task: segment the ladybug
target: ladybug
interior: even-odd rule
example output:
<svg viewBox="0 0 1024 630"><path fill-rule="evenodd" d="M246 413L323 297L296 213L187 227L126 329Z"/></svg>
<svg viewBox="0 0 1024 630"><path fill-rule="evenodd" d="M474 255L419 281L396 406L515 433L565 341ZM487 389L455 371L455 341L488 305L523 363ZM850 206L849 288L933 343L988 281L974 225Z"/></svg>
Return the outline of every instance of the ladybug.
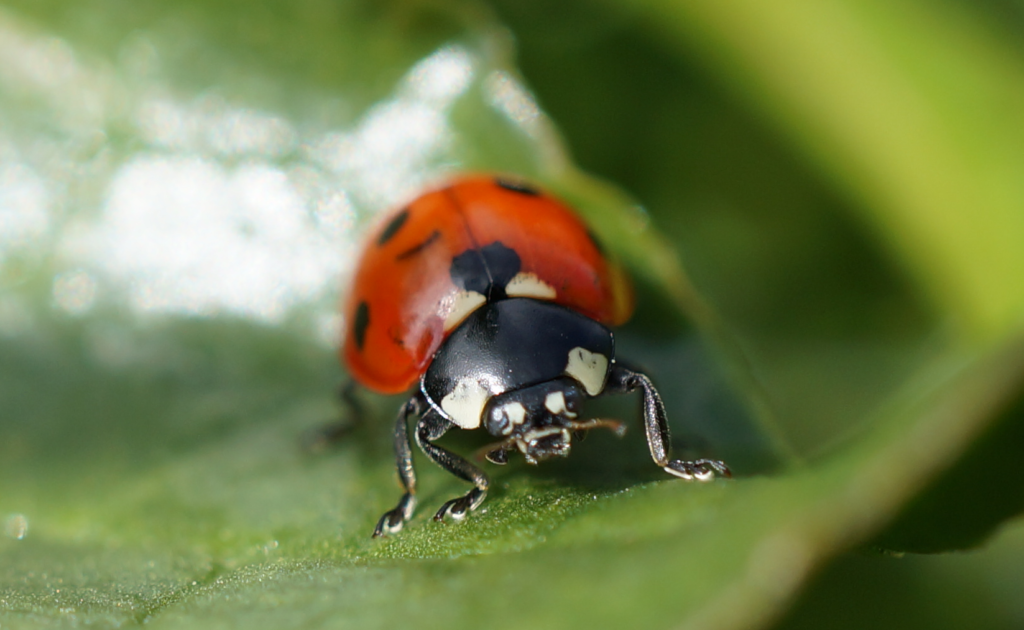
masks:
<svg viewBox="0 0 1024 630"><path fill-rule="evenodd" d="M354 380L379 393L397 393L416 388L399 410L393 434L397 468L404 493L398 504L379 519L373 537L396 533L414 513L416 485L408 423L411 417L418 418L412 435L422 452L437 465L474 486L466 494L443 503L434 520L461 520L484 500L490 482L482 469L435 443L446 431L484 429L501 441L489 447L485 457L493 463L506 464L510 452L519 451L530 464L569 454L573 433L603 426L622 433L621 422L579 418L582 401L602 395L642 392L645 430L652 459L668 473L684 479L706 480L731 474L723 462L712 460L685 461L671 458L665 407L649 377L616 361L612 328L627 321L633 310L632 288L622 269L607 256L583 221L563 203L521 182L501 177L469 176L426 193L389 216L367 244L356 270L345 309L346 327L342 358Z"/></svg>

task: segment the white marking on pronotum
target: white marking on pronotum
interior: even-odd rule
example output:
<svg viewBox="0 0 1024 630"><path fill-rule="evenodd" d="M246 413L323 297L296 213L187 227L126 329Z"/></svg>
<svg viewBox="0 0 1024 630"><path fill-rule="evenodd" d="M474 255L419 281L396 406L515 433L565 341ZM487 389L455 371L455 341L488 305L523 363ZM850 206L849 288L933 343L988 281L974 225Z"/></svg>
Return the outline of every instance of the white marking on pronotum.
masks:
<svg viewBox="0 0 1024 630"><path fill-rule="evenodd" d="M532 273L520 272L513 277L508 283L505 288L506 294L511 297L530 297L540 299L553 299L557 296L554 288L541 280L538 276Z"/></svg>
<svg viewBox="0 0 1024 630"><path fill-rule="evenodd" d="M603 390L606 378L609 362L608 358L599 353L593 353L582 347L576 347L569 352L567 364L564 373L572 377L582 384L588 395L596 396Z"/></svg>
<svg viewBox="0 0 1024 630"><path fill-rule="evenodd" d="M502 406L501 410L506 416L509 422L502 431L503 436L511 433L514 427L523 424L526 419L526 408L519 402L512 402Z"/></svg>
<svg viewBox="0 0 1024 630"><path fill-rule="evenodd" d="M489 389L477 379L466 378L459 381L450 393L441 400L441 408L449 417L452 422L463 429L474 429L480 426L483 409L491 395Z"/></svg>
<svg viewBox="0 0 1024 630"><path fill-rule="evenodd" d="M470 291L462 291L451 296L443 328L446 333L459 324L470 314L482 305L486 303L486 296L478 292Z"/></svg>
<svg viewBox="0 0 1024 630"><path fill-rule="evenodd" d="M567 409L564 393L561 391L556 391L548 394L545 399L545 406L547 410L556 415L563 414L568 418L576 418L577 414Z"/></svg>

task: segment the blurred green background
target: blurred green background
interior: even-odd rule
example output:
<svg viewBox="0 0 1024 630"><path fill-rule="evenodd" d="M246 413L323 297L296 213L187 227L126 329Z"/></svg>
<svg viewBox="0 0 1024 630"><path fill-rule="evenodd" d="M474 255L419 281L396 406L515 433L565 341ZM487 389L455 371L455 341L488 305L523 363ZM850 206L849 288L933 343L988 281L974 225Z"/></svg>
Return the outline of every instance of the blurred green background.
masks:
<svg viewBox="0 0 1024 630"><path fill-rule="evenodd" d="M703 628L1023 627L1024 475L1017 456L1024 439L1024 6L1015 0L916 2L732 2L263 0L241 1L7 0L0 10L0 627L394 627L556 627L631 626ZM737 477L701 486L668 480L651 464L637 426L622 440L595 434L563 462L489 469L496 486L484 506L462 525L435 525L428 514L462 486L422 461L421 512L399 537L369 541L375 519L397 499L388 433L399 398L363 397L374 420L325 453L303 451L302 435L344 412L336 402L338 303L365 225L430 182L467 169L512 172L534 180L575 204L637 279L638 313L619 335L620 352L650 369L666 399L679 451L727 459ZM619 399L594 410L629 419L637 401ZM451 446L469 453L479 441L453 435Z"/></svg>

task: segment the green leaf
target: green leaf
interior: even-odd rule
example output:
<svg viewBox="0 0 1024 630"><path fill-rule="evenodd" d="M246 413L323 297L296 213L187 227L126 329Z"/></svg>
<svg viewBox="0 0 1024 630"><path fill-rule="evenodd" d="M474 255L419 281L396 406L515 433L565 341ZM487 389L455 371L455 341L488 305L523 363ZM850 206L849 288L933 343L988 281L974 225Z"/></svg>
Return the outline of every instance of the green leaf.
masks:
<svg viewBox="0 0 1024 630"><path fill-rule="evenodd" d="M1018 490L1024 486L1024 473L1020 469L1015 447L1024 441L1024 400L1009 401L1008 408L1000 411L998 419L955 464L934 481L927 490L908 502L899 516L871 543L890 551L926 553L978 547L1004 522L1024 511L1024 498Z"/></svg>
<svg viewBox="0 0 1024 630"><path fill-rule="evenodd" d="M1012 628L1020 618L1021 608L1017 596L1021 575L1021 560L1024 549L1024 531L1019 520L1006 526L985 548L967 553L893 556L889 555L845 554L831 565L802 593L795 605L775 626L781 628L845 628L884 627L953 629L967 626L981 628Z"/></svg>
<svg viewBox="0 0 1024 630"><path fill-rule="evenodd" d="M645 3L627 10L611 3L329 2L325 0L118 3L11 1L0 18L0 626L325 627L613 626L759 627L777 618L813 574L844 550L876 540L895 548L939 550L976 542L1017 509L1011 501L963 502L988 482L976 462L1006 462L1015 425L1002 419L1023 390L1016 165L1015 119L974 115L984 96L1013 99L1017 56L973 17L953 20L951 9L843 4L795 20L812 7ZM371 420L335 448L314 454L300 448L305 433L336 417L335 307L366 223L440 176L465 170L511 171L537 180L575 204L638 280L639 313L617 338L621 353L649 367L666 399L680 450L726 458L738 476L704 485L669 480L651 463L639 426L621 440L595 433L564 462L488 469L496 487L464 524L434 524L431 512L465 485L419 460L421 509L400 536L370 540L376 518L397 499L388 430L401 399L363 396ZM937 104L934 117L904 128L919 110L900 100L909 86ZM929 523L951 504L973 512L965 527ZM595 413L632 420L635 400L603 403ZM469 454L482 440L459 435L447 444ZM948 40L971 46L956 60L941 45ZM928 61L934 54L957 70L939 74ZM850 97L855 85L870 85L871 100ZM518 67L504 24L519 38Z"/></svg>
<svg viewBox="0 0 1024 630"><path fill-rule="evenodd" d="M968 336L992 340L1020 327L1024 300L1024 248L1024 215L1020 211L1024 189L1019 173L1024 157L1024 125L1017 113L1024 104L1024 58L974 4L870 1L822 5L798 0L771 4L745 1L676 3L654 0L633 5L671 45L692 51L789 137L816 166L856 201L852 207L918 280L938 309L954 318Z"/></svg>

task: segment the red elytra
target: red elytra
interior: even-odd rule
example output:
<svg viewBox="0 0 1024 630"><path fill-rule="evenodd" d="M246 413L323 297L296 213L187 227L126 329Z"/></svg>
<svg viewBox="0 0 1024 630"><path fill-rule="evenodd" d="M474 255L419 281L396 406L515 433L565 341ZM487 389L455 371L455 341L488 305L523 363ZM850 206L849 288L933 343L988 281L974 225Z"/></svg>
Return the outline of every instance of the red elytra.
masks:
<svg viewBox="0 0 1024 630"><path fill-rule="evenodd" d="M521 271L551 293L530 295L561 304L603 324L615 326L625 322L633 312L632 287L620 266L603 254L586 225L566 204L515 181L487 176L464 177L424 194L389 215L369 238L359 260L344 309L346 330L341 355L352 376L361 384L380 393L397 393L409 389L427 368L433 356L457 321L470 313L458 299L462 290L451 277L452 261L462 253L498 243L515 251L521 261Z"/></svg>

